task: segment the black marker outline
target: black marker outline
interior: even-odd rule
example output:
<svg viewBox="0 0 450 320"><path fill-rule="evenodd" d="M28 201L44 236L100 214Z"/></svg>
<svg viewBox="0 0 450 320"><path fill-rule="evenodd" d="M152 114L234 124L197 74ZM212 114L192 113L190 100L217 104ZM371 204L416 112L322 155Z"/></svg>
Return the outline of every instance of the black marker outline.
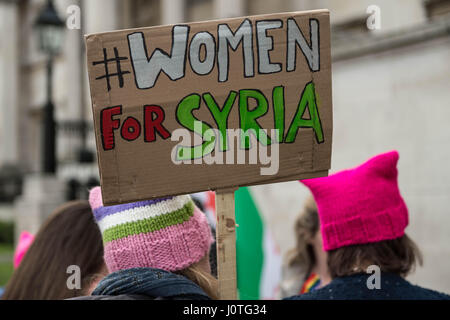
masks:
<svg viewBox="0 0 450 320"><path fill-rule="evenodd" d="M120 115L122 115L122 105L117 105L115 106L107 107L102 109L100 112L100 129L102 144L103 150L106 151L112 150L115 148L115 144L114 131L120 128L120 119L113 119L113 116ZM113 127L112 133L113 139L112 147L108 149L106 149L105 144L105 138L103 130L103 112L106 110L112 109L114 108L119 108L119 113L111 115L111 120L113 121L117 120L118 122L118 127L116 128Z"/></svg>
<svg viewBox="0 0 450 320"><path fill-rule="evenodd" d="M210 32L206 31L201 31L197 33L191 38L191 39L189 43L189 53L187 56L192 71L196 74L200 76L207 75L211 74L216 64L217 55L218 55L217 51L217 47L215 38ZM213 50L213 61L210 69L207 73L201 74L203 73L198 73L192 66L192 64L190 52L192 41L197 35L202 33L205 33L211 36L214 45ZM198 62L202 64L205 62L208 55L207 48L205 43L201 43L199 47L198 54ZM202 46L206 47L205 48L205 59L201 62L200 55L200 51Z"/></svg>
<svg viewBox="0 0 450 320"><path fill-rule="evenodd" d="M146 43L146 39L143 32L134 32L127 35L128 49L129 49L131 64L133 69L135 84L137 89L144 90L149 89L155 87L159 78L160 74L164 72L170 81L176 81L184 78L186 74L186 57L188 49L189 38L190 30L190 25L180 24L178 25L174 25L171 32L172 42L170 53L170 55L165 52L165 51L158 47L153 50L152 55L148 59L148 51ZM155 78L153 86L139 88L136 77L136 70L135 70L133 57L131 53L130 43L129 36L136 34L142 34L144 48L146 57L148 63L152 59L154 55L157 50L163 55L171 59L173 55L173 51L175 39L174 41L175 34L174 33L175 27L187 27L186 37L185 56L183 64L183 75L177 79L173 79L161 68Z"/></svg>
<svg viewBox="0 0 450 320"><path fill-rule="evenodd" d="M257 119L264 116L268 113L269 109L269 102L264 94L261 90L257 89L250 89L246 88L248 89L240 89L239 92L238 108L239 110L239 127L246 135L246 131L249 131L243 129L241 119L241 114L240 109L241 107L239 101L240 101L241 91L246 90L250 90L258 92L263 95L266 100L267 104L267 109L262 115L258 117L253 119L258 125L260 129L264 129L263 128L256 119ZM265 133L268 139L269 140L267 145L271 145L272 141L271 137L266 133ZM250 138L249 139L249 143L250 147L246 149L245 142L243 148L245 150L249 150L252 148ZM261 142L258 137L259 133L259 131L256 135L256 139L258 143L262 143ZM252 111L247 108L247 113L248 111ZM250 97L252 98L256 100L254 97ZM247 102L247 106L248 108L248 104ZM248 98L247 101L248 103Z"/></svg>
<svg viewBox="0 0 450 320"><path fill-rule="evenodd" d="M214 95L209 92L206 92L202 94L202 98L213 119L216 124L218 132L219 132L220 136L219 138L223 138L221 133L219 127L218 123L214 115L204 97L207 93L208 94L210 95L214 103L217 107L218 108L220 113L222 114L223 110L224 107L230 96L233 91L236 94L236 95L231 105L230 110L227 115L226 120L225 127L226 125L225 135L226 135L225 139L227 148L228 148L228 136L227 132L228 128L228 120L234 105L236 101L236 99L239 99L239 92L234 91L235 90L230 90L228 95L222 108L221 108L214 97ZM222 152L226 150L222 150L222 146L220 144L219 146ZM220 143L222 141L219 141L219 145Z"/></svg>
<svg viewBox="0 0 450 320"><path fill-rule="evenodd" d="M162 119L159 124L168 134L168 136L166 137L162 136L159 131L155 128L157 127L153 125L153 132L158 134L163 140L165 140L171 137L171 133L164 125L163 127L163 123L165 119L165 113L164 108L160 107L162 106L151 104L153 105L144 105L143 108L144 131L144 142L152 142L156 141L156 135L154 135L154 139L152 140L147 140L147 131L146 110L152 107L155 107L162 111ZM150 110L151 116L151 122L153 123L154 120L157 120L152 118L155 111Z"/></svg>
<svg viewBox="0 0 450 320"><path fill-rule="evenodd" d="M317 143L321 144L325 142L325 134L323 129L322 122L320 117L318 103L317 104L315 85L313 81L308 81L310 82L306 83L304 87L300 96L300 100L299 100L297 105L297 109L292 119L287 131L286 136L284 140L284 143L295 143L296 139L298 135L298 131L300 128L311 129L312 129ZM317 113L317 114L322 131L323 137L323 141L320 142L315 131L313 127L307 126L297 126L296 132L293 141L289 142L286 139L292 125L296 117L299 106L300 103L303 96L304 92L309 84L312 84L314 87L314 100L316 105ZM302 114L300 118L300 119L305 120L307 120L302 118L303 114ZM308 106L309 108L309 104L308 102ZM305 110L306 112L306 108L305 106Z"/></svg>
<svg viewBox="0 0 450 320"><path fill-rule="evenodd" d="M288 64L289 34L288 32L289 28L289 21L291 20L293 21L310 48L311 48L312 44L312 34L311 21L315 20L317 22L318 30L318 66L318 70L313 70L310 65L307 57L304 52L300 46L300 51L301 51L305 59L309 69L312 72L319 72L321 67L321 62L320 55L321 57L320 34L320 24L318 19L314 18L309 18L309 36L310 42L309 44L301 29L298 25L294 17L287 18L286 43L286 72L291 72L295 71L297 67L296 63L297 61L297 48L299 45L297 41L294 41L295 50L294 59L294 70L287 70Z"/></svg>
<svg viewBox="0 0 450 320"><path fill-rule="evenodd" d="M244 78L251 78L255 76L255 61L254 52L253 29L253 25L251 19L245 18L234 33L227 23L222 23L217 25L217 59L218 81L220 83L228 81L230 65L229 52L229 47L234 52L236 52L242 41L242 50L243 72ZM219 36L219 28L221 25L226 26L233 36L233 38L238 31L247 20L249 22L250 32L251 51L252 59L252 67L253 75L247 77L245 70L245 61L244 38L244 34L241 40L237 44L235 49L230 45L230 41L226 40L226 50L227 62L228 62L226 70L226 76L225 80L221 81L220 79L219 58L220 37Z"/></svg>
<svg viewBox="0 0 450 320"><path fill-rule="evenodd" d="M285 85L284 87L281 83L280 85L274 86L272 90L272 96L271 94L272 99L273 113L274 114L273 118L274 124L274 128L277 129L276 122L275 105L274 98L274 94L275 88L280 87L282 88L283 106L283 128L282 137L281 141L278 141L279 145L280 144L284 142L286 128L285 126L286 114L286 110L285 103L286 105L285 92Z"/></svg>
<svg viewBox="0 0 450 320"><path fill-rule="evenodd" d="M274 62L276 63L271 62L270 56L270 52L274 50L274 43L273 36L267 35L267 30L279 29L283 28L284 24L283 25L283 20L279 19L270 19L266 20L257 20L255 24L256 38L256 44L258 60L258 74L263 75L268 74L272 74L281 72L283 70L282 63L280 62ZM271 48L272 49L267 50L268 59L269 65L277 65L281 68L280 69L279 71L269 72L261 72L260 67L261 62L260 55L259 45L258 34L258 23L265 22L275 22L277 21L281 22L281 26L279 27L268 28L264 29L264 34L266 38L270 38L272 43Z"/></svg>
<svg viewBox="0 0 450 320"><path fill-rule="evenodd" d="M138 119L134 118L136 117L128 116L122 123L121 129L120 130L121 138L127 141L133 141L140 137L141 131L141 124ZM125 137L123 132L126 131L129 133L135 133L136 131L130 132L129 129L131 127L126 128L126 124L128 120L132 120L131 119L138 125L137 129L137 136L134 138L130 138L130 139Z"/></svg>
<svg viewBox="0 0 450 320"><path fill-rule="evenodd" d="M199 102L198 107L191 109L191 114L194 119L199 122L204 123L211 129L215 129L208 122L199 120L194 114L193 111L201 108L201 104L202 98L200 94L196 93L192 93L185 96L181 99L179 101L175 110L175 118L178 124L183 128L193 133L194 134L200 135L202 139L202 146L204 142L208 142L203 139L203 130L201 134L200 134L188 128L181 123L177 115L178 111L180 105L183 100L190 96L198 96L199 98ZM190 159L191 160L200 159L195 157ZM195 145L191 145L190 148L195 148ZM194 140L193 142L191 138L191 141L193 144ZM188 147L186 146L181 146L184 147ZM203 155L200 157L203 158ZM195 125L195 120L194 123ZM194 139L195 141L195 136Z"/></svg>

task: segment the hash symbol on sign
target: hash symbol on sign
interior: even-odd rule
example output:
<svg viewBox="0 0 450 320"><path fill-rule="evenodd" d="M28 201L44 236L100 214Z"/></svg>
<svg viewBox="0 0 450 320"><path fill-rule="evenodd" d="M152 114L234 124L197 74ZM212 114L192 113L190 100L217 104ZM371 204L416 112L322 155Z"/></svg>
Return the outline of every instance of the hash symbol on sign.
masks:
<svg viewBox="0 0 450 320"><path fill-rule="evenodd" d="M121 60L126 60L129 58L125 57L120 57L118 53L117 47L113 47L114 53L114 58L109 58L108 60L106 48L103 48L103 60L93 62L93 65L102 64L104 64L105 72L105 74L96 78L96 80L106 78L108 92L111 88L110 82L110 78L116 76L118 77L119 87L122 88L124 84L123 75L131 72L127 71L122 71L120 63ZM110 62L115 62L116 64L116 73L109 73L108 63Z"/></svg>

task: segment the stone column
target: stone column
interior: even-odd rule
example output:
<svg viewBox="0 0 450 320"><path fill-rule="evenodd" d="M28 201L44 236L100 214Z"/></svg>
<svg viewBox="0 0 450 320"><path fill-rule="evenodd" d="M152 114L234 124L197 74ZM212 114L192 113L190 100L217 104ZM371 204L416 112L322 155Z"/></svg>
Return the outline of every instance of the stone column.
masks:
<svg viewBox="0 0 450 320"><path fill-rule="evenodd" d="M214 12L215 18L229 18L243 16L245 15L244 9L244 4L242 0L214 0Z"/></svg>
<svg viewBox="0 0 450 320"><path fill-rule="evenodd" d="M184 22L185 18L184 14L185 6L185 0L161 0L161 22L163 25L168 24L173 24L180 23Z"/></svg>
<svg viewBox="0 0 450 320"><path fill-rule="evenodd" d="M58 174L49 175L38 172L33 174L29 174L24 177L24 183L21 196L17 198L14 204L15 236L16 241L21 231L26 230L33 233L37 232L42 224L53 211L66 200L66 182L62 179L58 178ZM81 81L78 71L80 67L79 54L81 37L78 30L67 30L65 32L65 45L61 54L54 62L54 75L51 79L55 94L52 98L55 104L55 117L60 121L62 116L68 119L73 119L79 116L81 100L80 94L81 88ZM22 31L33 29L34 19L26 19L41 10L41 6L27 5L21 9L28 11L23 12L20 23L7 23ZM23 38L22 46L26 48L33 48L24 59L27 59L30 64L40 60L38 51L34 48L37 44L32 42L34 38L32 35ZM42 72L36 73L27 72L21 75L28 81L35 82L48 81ZM67 16L66 10L68 5L74 3L68 1L56 2L56 8L61 19L65 20ZM27 103L42 104L35 101L37 95L30 92L24 92L23 95L28 95ZM26 118L22 121L29 121L23 125L28 125L30 118ZM20 32L18 30L15 39L19 39ZM60 145L64 145L64 141L58 141ZM27 148L23 144L21 148ZM59 153L65 150L61 148ZM45 97L45 92L41 95Z"/></svg>
<svg viewBox="0 0 450 320"><path fill-rule="evenodd" d="M64 202L66 190L66 186L64 182L58 179L54 176L38 174L26 176L24 183L22 196L17 199L15 203L15 237L16 241L23 230L36 234L42 224L55 209Z"/></svg>
<svg viewBox="0 0 450 320"><path fill-rule="evenodd" d="M18 12L16 2L0 2L0 34L1 38L0 51L0 167L5 164L18 164L19 159L18 152L18 129L19 113L18 100L19 90L18 83L19 61L18 39L19 35L18 30Z"/></svg>

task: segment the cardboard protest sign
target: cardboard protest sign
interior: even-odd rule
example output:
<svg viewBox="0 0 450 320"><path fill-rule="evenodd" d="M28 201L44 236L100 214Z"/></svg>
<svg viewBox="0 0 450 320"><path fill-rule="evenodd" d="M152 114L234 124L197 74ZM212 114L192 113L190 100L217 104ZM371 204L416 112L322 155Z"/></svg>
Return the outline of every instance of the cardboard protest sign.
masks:
<svg viewBox="0 0 450 320"><path fill-rule="evenodd" d="M326 9L302 12L285 13L117 31L88 35L86 39L88 69L103 199L106 205L201 191L324 176L330 168L332 132L331 70L329 13Z"/></svg>

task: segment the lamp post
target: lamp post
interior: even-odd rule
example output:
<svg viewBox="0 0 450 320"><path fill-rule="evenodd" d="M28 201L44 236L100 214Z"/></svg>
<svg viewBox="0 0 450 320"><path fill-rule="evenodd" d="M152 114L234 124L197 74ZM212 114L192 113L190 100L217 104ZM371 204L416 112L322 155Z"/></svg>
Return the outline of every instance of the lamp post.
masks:
<svg viewBox="0 0 450 320"><path fill-rule="evenodd" d="M47 101L43 111L42 154L42 172L52 174L56 173L57 162L56 161L56 125L54 117L54 107L52 101L52 75L53 59L61 50L63 43L63 39L65 24L58 16L53 4L53 0L48 0L47 3L41 11L35 23L40 50L47 55Z"/></svg>

